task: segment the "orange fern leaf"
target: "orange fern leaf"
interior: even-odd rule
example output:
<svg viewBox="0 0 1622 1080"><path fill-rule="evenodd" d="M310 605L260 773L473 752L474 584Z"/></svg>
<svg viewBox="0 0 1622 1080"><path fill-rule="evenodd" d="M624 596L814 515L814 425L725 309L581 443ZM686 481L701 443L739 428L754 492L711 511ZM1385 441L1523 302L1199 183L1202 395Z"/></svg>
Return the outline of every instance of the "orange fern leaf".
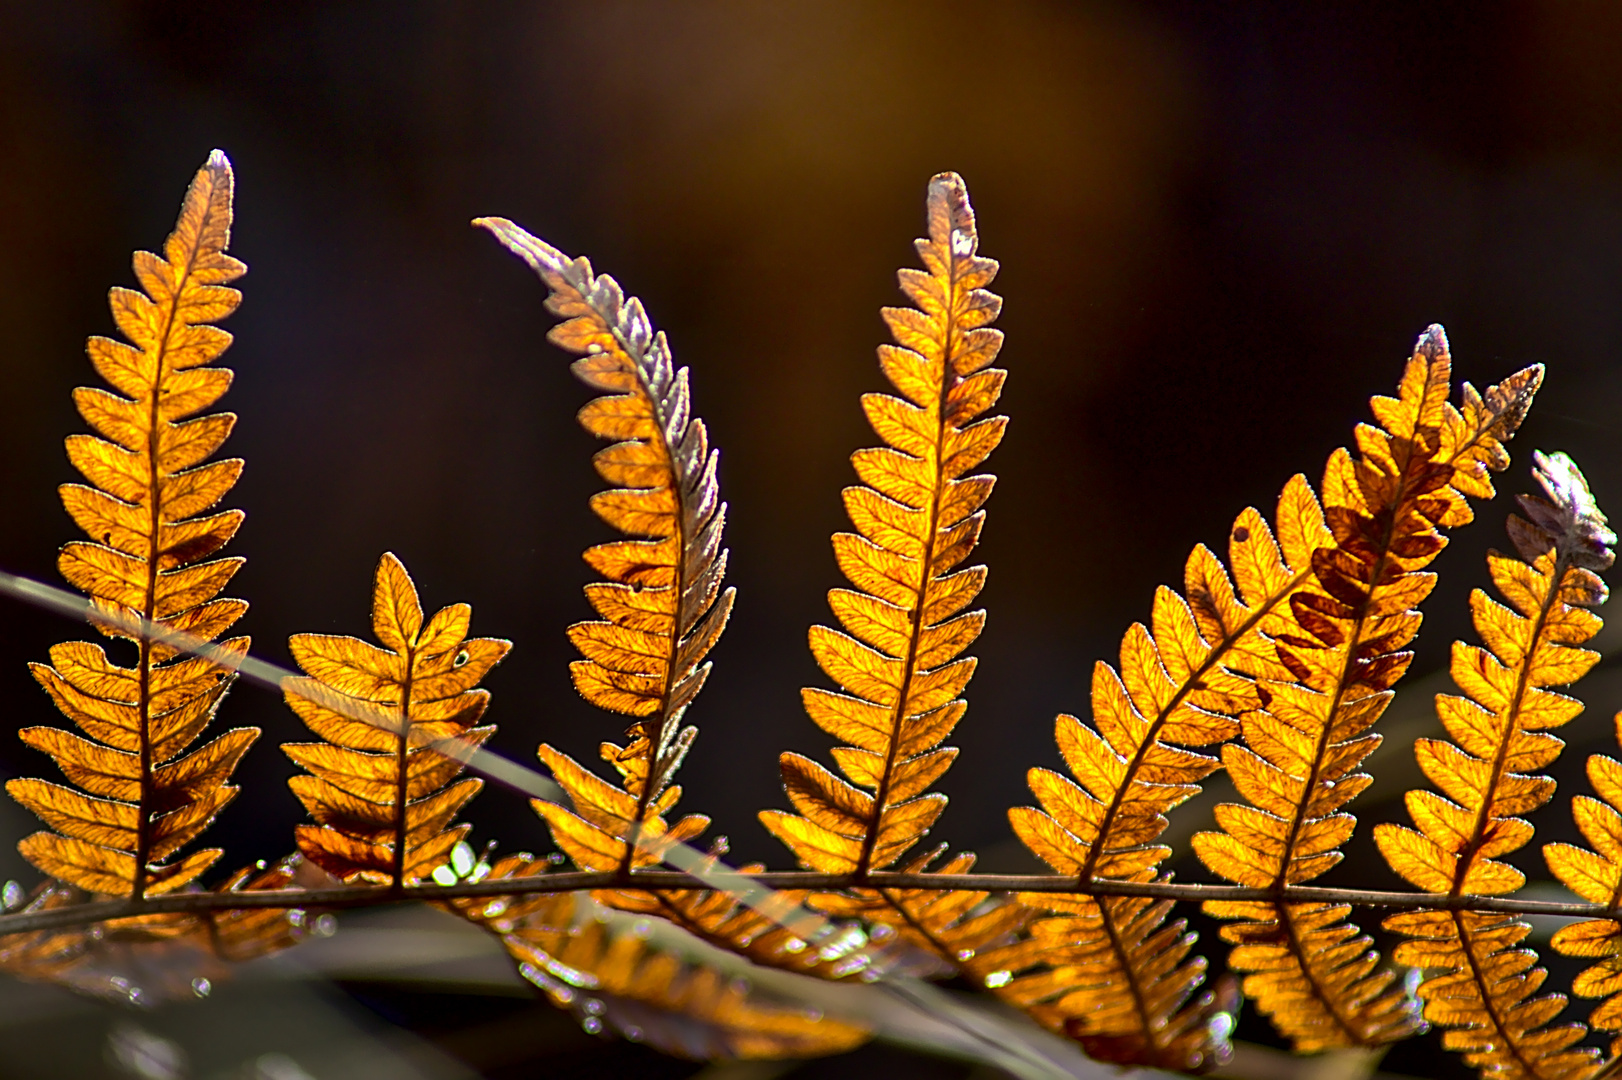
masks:
<svg viewBox="0 0 1622 1080"><path fill-rule="evenodd" d="M857 876L893 865L927 833L945 806L946 796L925 791L950 766L958 751L940 746L967 709L961 697L977 662L961 655L984 627L984 611L964 612L983 587L985 567L959 568L978 542L994 477L968 474L999 445L1006 419L981 417L999 398L1006 372L990 367L1002 344L1002 332L988 327L1000 311L1001 299L987 290L998 264L979 255L975 218L962 179L948 172L930 180L927 201L928 237L914 242L926 270L900 270L900 287L918 307L883 310L897 344L879 347L881 367L901 397L871 393L862 400L868 419L886 446L856 452L852 459L862 485L845 488L844 500L856 533L835 535L833 543L839 567L855 588L830 591L829 604L847 632L817 626L810 631L811 649L821 667L846 693L807 688L801 696L813 722L847 744L832 751L845 780L808 758L788 752L780 758L785 787L798 813L764 810L760 820L811 869ZM860 891L854 896L812 897L813 906L856 911L898 929L909 926L908 915L878 892ZM947 960L973 945L944 940Z"/></svg>
<svg viewBox="0 0 1622 1080"><path fill-rule="evenodd" d="M613 277L594 275L588 259L571 259L505 218L476 219L532 268L549 287L548 309L566 320L549 332L549 339L569 352L585 355L572 368L589 387L606 392L580 411L580 421L592 434L617 441L594 458L599 474L616 488L595 495L591 506L603 520L631 538L588 549L585 560L608 580L586 587L587 596L604 620L578 623L568 633L585 658L571 665L575 686L586 699L603 708L638 718L627 731L628 746L603 743L601 754L621 774L622 792L548 745L539 754L574 801L576 813L543 802L535 803L561 848L583 868L626 870L658 861L652 853L624 842L634 826L644 836L666 835L665 819L681 793L669 784L698 731L680 722L711 670L705 658L722 633L732 608L734 589L721 589L727 554L721 546L726 507L718 498L717 452L709 448L705 423L691 414L687 368L675 369L664 333L653 331L639 299L626 297ZM675 825L671 837L685 840L703 831L709 819L691 815Z"/></svg>
<svg viewBox="0 0 1622 1080"><path fill-rule="evenodd" d="M115 287L109 297L114 319L132 345L92 336L87 348L99 374L120 393L80 387L74 401L85 420L106 438L78 434L67 439L68 458L93 486L63 485L61 499L76 523L93 539L65 544L58 563L62 575L89 595L95 608L213 640L241 617L247 604L216 597L243 562L241 558L206 559L232 538L244 517L239 510L205 514L232 487L243 465L235 459L202 464L228 437L236 417L227 413L186 419L215 402L232 382L230 370L207 366L228 347L231 336L210 325L235 310L241 293L225 285L245 273L245 265L225 253L231 226L233 177L226 157L217 150L193 180L162 256L138 251L133 267L145 293ZM26 837L18 848L41 872L94 893L139 897L173 891L192 881L222 854L215 848L165 862L198 836L238 791L226 780L259 731L237 728L188 755L187 750L211 720L233 677L214 662L198 658L173 660L175 649L106 623L105 634L136 638L138 658L131 669L114 665L99 646L79 641L53 647L50 665L32 664L34 675L87 739L53 727L24 728L22 741L50 755L77 789L25 778L8 782L7 791L55 830ZM222 644L227 657L247 651L246 637Z"/></svg>
<svg viewBox="0 0 1622 1080"><path fill-rule="evenodd" d="M1554 779L1530 772L1550 765L1565 744L1547 731L1579 716L1582 702L1547 689L1576 682L1599 660L1599 653L1575 647L1592 638L1603 624L1588 608L1604 601L1607 589L1595 572L1612 565L1615 538L1593 500L1586 481L1568 456L1537 454L1535 475L1550 498L1520 497L1530 521L1511 515L1509 532L1522 559L1493 552L1488 559L1492 580L1509 607L1496 603L1479 589L1470 597L1474 622L1486 649L1455 642L1451 675L1466 696L1438 695L1436 709L1454 743L1422 738L1414 747L1421 769L1446 797L1424 789L1407 792L1407 806L1418 831L1385 822L1375 827L1375 842L1393 870L1421 889L1449 897L1511 894L1525 883L1524 873L1497 859L1527 844L1534 829L1521 817L1554 797ZM1415 911L1390 916L1383 925L1412 939L1397 947L1394 958L1429 972L1418 990L1427 1020L1450 1029L1443 1040L1486 1076L1547 1080L1578 1075L1594 1061L1594 1050L1572 1048L1587 1033L1582 1024L1547 1025L1566 1003L1562 994L1530 999L1546 972L1528 970L1537 954L1516 947L1531 931L1530 924L1502 914L1464 911ZM1587 851L1551 844L1548 862L1559 876L1581 879Z"/></svg>
<svg viewBox="0 0 1622 1080"><path fill-rule="evenodd" d="M451 824L459 811L483 786L477 777L451 783L464 764L421 743L450 737L478 746L496 730L479 724L489 700L489 691L473 688L511 649L510 641L468 637L472 609L464 603L445 607L425 622L414 583L396 556L385 552L376 571L372 607L373 631L382 649L354 637L302 634L290 638L292 656L309 678L289 678L284 684L286 702L322 742L284 744L283 751L311 774L293 777L288 784L318 823L297 827L298 847L310 861L344 882L404 885L423 879L444 863L471 826ZM353 718L365 709L389 720L389 728Z"/></svg>
<svg viewBox="0 0 1622 1080"><path fill-rule="evenodd" d="M1462 410L1448 405L1451 363L1444 332L1434 325L1421 337L1394 397L1371 401L1379 425L1357 428L1358 462L1344 449L1331 456L1324 479L1325 522L1304 554L1313 574L1264 627L1291 679L1261 679L1262 706L1241 718L1244 745L1225 745L1222 761L1250 806L1223 804L1216 812L1223 831L1197 834L1193 846L1208 869L1243 886L1279 888L1312 880L1337 862L1356 819L1338 811L1371 781L1354 769L1379 742L1368 730L1382 713L1413 654L1403 651L1419 629L1417 606L1433 587L1434 575L1422 572L1446 543L1437 529L1463 524L1473 517L1465 496L1491 497L1489 469L1502 470L1509 460L1502 444L1518 427L1541 380L1541 367L1525 369L1481 397L1466 383ZM1245 920L1224 928L1223 936L1236 945L1229 964L1247 975L1245 990L1300 1050L1383 1043L1413 1030L1412 1007L1391 973L1376 971L1378 959L1340 905L1212 902L1205 907L1214 916Z"/></svg>

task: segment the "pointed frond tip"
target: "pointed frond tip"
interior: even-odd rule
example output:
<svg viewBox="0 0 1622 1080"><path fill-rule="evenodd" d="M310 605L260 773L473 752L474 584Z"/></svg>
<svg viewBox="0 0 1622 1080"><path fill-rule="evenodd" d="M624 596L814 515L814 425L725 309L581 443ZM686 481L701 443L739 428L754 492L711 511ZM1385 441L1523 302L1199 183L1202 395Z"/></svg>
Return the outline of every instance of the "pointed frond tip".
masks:
<svg viewBox="0 0 1622 1080"><path fill-rule="evenodd" d="M1574 565L1597 571L1608 569L1614 563L1617 534L1608 526L1606 516L1600 511L1585 477L1574 461L1562 451L1548 455L1538 451L1534 453L1534 475L1547 497L1519 494L1517 500L1527 517L1510 516L1509 532L1518 552L1530 562L1552 547L1561 555L1569 557Z"/></svg>
<svg viewBox="0 0 1622 1080"><path fill-rule="evenodd" d="M587 385L606 394L585 405L578 417L587 431L614 442L593 459L599 474L614 487L593 497L593 511L628 538L596 546L584 553L587 563L605 579L584 589L601 620L576 623L568 635L583 657L570 667L577 691L600 708L633 717L625 746L604 742L600 756L619 773L621 792L549 745L539 752L574 802L577 813L537 802L559 844L583 870L625 869L657 860L651 851L636 851L625 839L634 828L647 837L666 834L665 820L681 793L670 782L698 732L681 721L709 675L708 655L727 626L735 590L721 587L728 557L722 539L727 509L717 485L718 451L710 447L705 422L692 414L687 368L676 369L665 335L654 331L638 298L627 297L612 276L595 274L586 258L571 258L504 218L479 218L474 224L487 229L530 266L549 288L547 308L564 320L547 334L553 344L581 356L572 369ZM673 837L692 838L708 821L692 815L676 823Z"/></svg>

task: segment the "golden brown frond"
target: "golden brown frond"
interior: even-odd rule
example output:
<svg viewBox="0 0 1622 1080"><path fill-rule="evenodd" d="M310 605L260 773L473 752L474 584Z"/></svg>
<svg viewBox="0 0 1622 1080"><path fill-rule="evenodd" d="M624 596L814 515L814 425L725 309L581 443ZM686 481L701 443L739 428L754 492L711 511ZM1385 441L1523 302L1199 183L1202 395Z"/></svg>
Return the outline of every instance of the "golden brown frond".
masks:
<svg viewBox="0 0 1622 1080"><path fill-rule="evenodd" d="M686 961L637 932L614 932L606 919L594 917L592 901L569 893L542 893L522 897L453 902L464 916L498 934L525 978L542 990L553 1003L580 1016L587 1030L596 1033L608 1026L626 1037L693 1060L805 1058L842 1052L867 1041L871 1033L857 1024L825 1017L815 1012L763 999L748 984L703 964ZM538 873L540 866L525 854L497 861L486 880Z"/></svg>
<svg viewBox="0 0 1622 1080"><path fill-rule="evenodd" d="M1006 420L980 417L998 401L1006 373L990 366L1002 345L1002 333L989 327L1000 311L1001 299L986 289L997 273L996 261L979 256L975 218L961 177L943 172L929 183L926 212L929 237L914 241L925 270L900 270L901 289L918 307L883 309L896 344L879 347L880 366L900 396L869 394L862 399L866 416L886 446L858 451L851 458L862 484L844 489L844 501L856 533L838 533L832 541L840 569L855 588L831 590L828 599L845 632L817 625L810 632L811 649L823 671L845 691L804 689L803 702L814 723L846 744L832 751L845 780L801 754L784 753L780 760L786 790L798 813L764 810L760 820L810 869L857 876L889 867L925 836L945 806L946 797L926 790L950 765L958 751L939 747L966 711L962 695L977 662L961 655L983 628L984 612L966 610L983 587L985 567L959 568L977 544L994 477L970 474L1001 441ZM880 890L810 897L812 907L855 912L892 926L910 925L908 916ZM981 893L936 899L944 927L984 899ZM943 954L949 962L969 945L958 945Z"/></svg>
<svg viewBox="0 0 1622 1080"><path fill-rule="evenodd" d="M464 770L462 762L420 744L449 737L479 746L496 728L479 725L490 693L475 686L512 648L509 641L468 637L472 609L464 603L443 608L425 622L414 583L396 556L385 552L376 570L372 608L373 631L382 648L353 637L310 634L294 635L289 642L294 659L309 678L286 680L285 697L290 707L323 742L284 744L283 751L311 774L293 777L288 784L317 822L297 827L297 844L307 859L342 881L402 885L425 879L444 862L471 826L452 824L458 812L483 786L477 777L450 782ZM362 710L376 711L389 720L392 729L352 718Z"/></svg>
<svg viewBox="0 0 1622 1080"><path fill-rule="evenodd" d="M1453 742L1421 738L1414 751L1424 774L1443 794L1421 789L1405 796L1417 831L1386 822L1375 826L1375 840L1392 870L1425 891L1451 897L1504 895L1522 887L1525 874L1499 859L1532 840L1533 827L1521 817L1553 798L1555 781L1532 772L1552 764L1565 745L1547 730L1566 724L1582 712L1582 702L1546 688L1575 683L1599 660L1599 653L1577 647L1597 634L1602 620L1586 609L1604 601L1607 588L1595 572L1612 564L1615 535L1607 528L1581 473L1566 454L1535 454L1535 474L1550 499L1520 497L1530 521L1511 515L1509 531L1521 559L1494 552L1487 558L1492 579L1507 607L1478 589L1471 595L1472 620L1486 648L1454 643L1451 676L1465 696L1437 695L1437 712ZM1582 1024L1548 1025L1567 1000L1557 993L1528 1000L1545 979L1534 951L1515 948L1531 931L1530 924L1502 914L1461 911L1417 911L1390 916L1383 925L1410 938L1395 949L1396 960L1428 971L1418 989L1427 1021L1448 1028L1443 1042L1488 1076L1545 1080L1582 1075L1595 1059L1592 1050L1572 1048L1587 1032ZM1559 876L1580 878L1590 854L1564 845L1550 845L1548 862Z"/></svg>
<svg viewBox="0 0 1622 1080"><path fill-rule="evenodd" d="M226 349L232 336L211 325L236 309L241 294L225 284L243 275L246 266L226 253L232 216L233 171L217 150L194 178L162 256L137 251L132 265L144 292L111 289L111 314L130 344L92 336L87 350L98 372L118 393L82 387L73 395L81 416L105 438L78 434L67 439L68 457L92 486L69 484L59 489L69 515L92 539L65 544L57 566L66 579L89 596L95 608L213 640L242 616L246 603L216 597L244 561L240 558L207 559L234 535L244 515L236 510L205 515L232 487L243 465L235 459L203 464L230 434L236 417L225 413L187 419L215 402L231 384L231 371L209 366ZM40 871L92 893L138 897L180 890L222 854L211 848L166 862L200 833L238 792L227 779L259 730L238 728L188 755L187 750L210 722L233 677L225 669L200 658L173 659L176 650L106 624L97 624L108 635L137 638L135 666L115 666L100 646L78 641L53 647L50 665L31 664L35 677L88 739L49 726L22 729L22 741L52 757L75 788L30 779L10 780L6 790L55 830L26 837L18 848ZM227 656L247 651L246 637L223 642Z"/></svg>
<svg viewBox="0 0 1622 1080"><path fill-rule="evenodd" d="M1324 478L1324 521L1303 552L1312 574L1264 627L1291 678L1264 677L1257 684L1263 705L1240 720L1244 744L1223 747L1223 763L1249 806L1223 804L1216 813L1223 831L1197 834L1194 849L1209 869L1240 885L1276 889L1313 880L1338 862L1356 819L1340 811L1371 779L1354 771L1380 739L1369 733L1413 655L1404 650L1419 628L1418 605L1431 590L1435 576L1423 571L1446 543L1438 529L1466 523L1473 517L1465 496L1491 497L1489 470L1502 470L1509 458L1501 443L1514 434L1541 380L1541 367L1527 368L1481 396L1465 383L1461 410L1448 405L1451 363L1444 332L1434 325L1421 337L1394 398L1376 397L1371 402L1378 424L1357 427L1358 461L1343 449L1331 456ZM1211 902L1205 908L1215 916L1245 920L1224 928L1232 967L1248 973L1244 989L1300 1050L1383 1043L1412 1032L1415 1022L1408 999L1389 972L1377 971L1378 957L1338 905Z"/></svg>
<svg viewBox="0 0 1622 1080"><path fill-rule="evenodd" d="M1311 553L1326 537L1321 509L1309 483L1298 474L1285 486L1278 503L1276 536L1258 510L1244 510L1229 535L1229 572L1210 549L1197 545L1185 565L1185 598L1165 586L1156 591L1150 628L1136 623L1122 639L1119 672L1100 660L1093 674L1093 725L1062 714L1056 724L1056 741L1075 782L1045 769L1031 769L1028 783L1042 806L1011 809L1012 828L1029 849L1059 872L1079 880L1160 881L1158 866L1171 852L1155 842L1167 826L1166 813L1198 792L1200 782L1218 767L1216 759L1181 748L1226 742L1238 731L1238 717L1260 706L1257 680L1289 677L1263 630L1277 626L1278 612L1310 575ZM1032 925L1033 955L1043 966L1006 983L1001 992L1053 1028L1068 1031L1106 1060L1188 1070L1209 1068L1226 1059L1231 1006L1224 993L1188 1001L1207 967L1203 958L1186 959L1194 939L1183 921L1161 927L1171 905L1134 899L1029 895L1023 900L1054 915Z"/></svg>
<svg viewBox="0 0 1622 1080"><path fill-rule="evenodd" d="M628 801L559 751L543 746L541 755L575 802L577 814L537 801L559 845L584 868L625 870L657 860L622 841L634 822L645 835L659 834L680 790L667 786L698 731L680 722L711 670L705 658L723 631L733 605L734 589L720 589L728 554L721 546L726 509L716 485L717 452L710 449L704 421L692 416L687 370L675 369L664 333L653 331L639 299L626 297L613 277L594 274L588 259L569 257L504 218L477 219L536 272L549 288L548 309L565 320L549 332L549 341L582 357L572 369L588 386L606 393L583 407L578 417L590 433L616 441L593 458L598 472L614 488L594 496L591 506L604 521L630 538L589 548L584 558L606 581L587 586L585 594L604 620L578 623L568 633L584 658L571 665L575 686L586 699L605 709L635 717L625 747L604 743L601 755L618 770ZM702 831L708 820L691 816L676 826L684 838Z"/></svg>

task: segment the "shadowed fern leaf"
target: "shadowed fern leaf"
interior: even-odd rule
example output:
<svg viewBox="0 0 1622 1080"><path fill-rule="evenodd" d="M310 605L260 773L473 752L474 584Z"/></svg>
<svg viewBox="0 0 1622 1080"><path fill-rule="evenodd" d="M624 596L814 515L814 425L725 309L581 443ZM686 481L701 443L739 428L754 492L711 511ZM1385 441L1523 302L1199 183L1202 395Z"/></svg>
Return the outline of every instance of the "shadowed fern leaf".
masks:
<svg viewBox="0 0 1622 1080"><path fill-rule="evenodd" d="M1408 810L1419 831L1384 822L1374 827L1377 846L1396 873L1425 891L1453 897L1505 895L1522 887L1525 874L1498 859L1531 841L1534 828L1521 817L1554 797L1555 781L1530 772L1552 764L1565 744L1546 730L1566 724L1582 712L1582 702L1547 689L1576 682L1599 660L1599 653L1577 647L1597 634L1602 620L1586 609L1604 601L1607 589L1595 572L1612 564L1615 538L1593 500L1586 481L1568 456L1537 453L1535 475L1550 498L1520 497L1530 521L1511 515L1509 532L1522 559L1493 552L1488 560L1491 577L1508 608L1476 589L1470 600L1475 626L1486 648L1454 643L1452 677L1465 696L1437 695L1437 712L1453 742L1421 738L1414 748L1421 769L1446 797L1423 789L1407 792ZM1418 990L1426 1019L1447 1029L1442 1040L1485 1076L1537 1080L1578 1075L1595 1060L1595 1050L1572 1047L1587 1034L1583 1024L1547 1025L1567 1001L1556 993L1528 1000L1546 976L1530 950L1514 948L1532 931L1528 923L1500 913L1421 910L1388 916L1384 927L1411 938L1396 948L1395 960L1428 971ZM1550 845L1549 864L1562 878L1579 877L1589 854L1563 845Z"/></svg>
<svg viewBox="0 0 1622 1080"><path fill-rule="evenodd" d="M293 777L288 784L317 822L297 827L297 842L305 857L341 881L400 886L426 879L471 827L451 824L458 812L482 787L483 781L473 777L450 783L463 769L462 762L421 744L450 737L477 746L494 733L494 726L478 726L489 700L489 691L473 688L512 648L508 640L467 638L472 610L466 603L446 607L426 621L412 580L399 560L388 552L380 558L373 590L372 625L382 649L354 637L300 633L289 640L293 657L310 678L285 680L286 702L323 742L283 744L284 753L311 774ZM390 728L353 718L364 710L382 714Z"/></svg>
<svg viewBox="0 0 1622 1080"><path fill-rule="evenodd" d="M1331 456L1324 479L1325 533L1314 539L1309 561L1313 576L1291 596L1277 626L1265 627L1291 680L1262 679L1263 707L1242 718L1243 745L1224 746L1223 763L1250 807L1225 803L1216 810L1223 831L1197 834L1193 846L1208 869L1243 886L1279 888L1312 880L1338 862L1356 819L1338 811L1371 781L1353 770L1380 741L1369 733L1413 655L1403 650L1419 629L1418 605L1434 586L1434 575L1422 572L1446 543L1437 528L1462 525L1473 517L1465 496L1491 497L1489 469L1502 470L1509 461L1502 444L1518 427L1541 380L1541 367L1525 369L1481 397L1465 383L1463 410L1448 405L1451 363L1443 329L1434 325L1421 337L1394 398L1376 397L1371 403L1380 426L1358 426L1359 461L1343 449ZM1300 1050L1384 1043L1413 1031L1412 1007L1390 972L1376 971L1378 960L1341 905L1208 902L1205 909L1215 916L1245 920L1222 930L1235 945L1229 964L1248 974L1244 988Z"/></svg>
<svg viewBox="0 0 1622 1080"><path fill-rule="evenodd" d="M587 597L604 619L571 626L569 637L585 658L572 664L575 687L593 705L638 718L627 731L628 746L603 743L601 756L619 772L623 791L604 782L561 752L543 744L539 754L575 803L575 813L537 800L558 845L583 869L625 870L658 862L653 852L625 843L633 824L641 835L688 839L703 831L709 819L694 814L667 828L665 820L681 794L670 782L698 731L680 721L711 670L705 658L726 626L735 590L720 590L727 558L721 544L726 509L716 483L717 452L710 449L703 421L691 415L687 368L675 369L664 333L654 333L638 298L626 298L613 277L594 275L588 259L568 257L504 218L476 219L530 266L549 288L548 309L565 319L547 335L555 345L584 357L573 364L575 375L603 394L578 414L588 432L617 441L594 457L599 474L616 488L595 495L591 506L604 521L632 538L592 547L584 558L606 581L587 586Z"/></svg>
<svg viewBox="0 0 1622 1080"><path fill-rule="evenodd" d="M236 418L228 412L186 419L215 402L232 383L230 370L208 366L229 346L231 335L210 325L235 310L241 293L225 286L247 269L227 253L232 214L232 170L224 155L216 150L193 180L163 254L136 252L133 267L145 293L116 287L109 295L114 320L132 345L92 336L87 349L98 372L118 393L80 387L73 397L82 417L105 438L78 434L67 439L68 458L93 486L63 485L62 503L91 540L65 544L57 565L65 578L90 596L94 608L127 619L133 616L210 641L239 619L247 604L217 596L244 561L240 558L206 559L232 538L244 516L236 510L204 515L232 487L243 468L239 459L202 464L227 439ZM166 862L201 832L238 791L226 780L259 731L237 728L188 755L187 750L211 720L233 677L217 664L201 658L174 659L175 649L101 622L104 633L137 640L134 667L114 665L100 646L76 641L51 648L51 665L31 664L33 674L88 739L54 727L25 727L21 740L50 755L79 790L29 778L9 781L8 792L55 830L26 837L18 850L42 872L93 893L139 897L181 889L214 863L222 852L209 848ZM246 637L222 643L227 659L247 651Z"/></svg>

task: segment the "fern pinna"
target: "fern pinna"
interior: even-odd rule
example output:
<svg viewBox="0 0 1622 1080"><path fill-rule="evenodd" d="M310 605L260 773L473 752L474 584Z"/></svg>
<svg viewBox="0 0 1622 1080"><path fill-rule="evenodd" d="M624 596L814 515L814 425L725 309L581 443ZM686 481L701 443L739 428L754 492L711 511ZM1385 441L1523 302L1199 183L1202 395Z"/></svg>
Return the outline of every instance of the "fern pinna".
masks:
<svg viewBox="0 0 1622 1080"><path fill-rule="evenodd" d="M228 412L187 419L217 401L233 380L230 370L208 366L229 346L232 337L211 324L235 310L241 293L226 286L247 268L225 252L231 231L233 175L227 158L217 150L194 178L162 256L138 251L133 270L146 293L115 287L109 297L114 320L132 345L92 336L87 349L97 371L118 393L81 387L74 395L79 412L104 438L77 434L66 441L70 460L93 486L62 486L63 505L91 539L65 545L58 570L114 620L98 623L105 633L135 640L135 665L117 666L98 645L77 641L52 648L50 665L32 664L34 675L89 740L52 726L21 730L23 742L50 755L79 790L32 779L10 780L7 790L56 831L33 834L18 849L45 874L94 893L140 898L184 888L223 854L206 848L169 862L238 792L226 780L259 731L237 728L188 755L187 750L208 724L231 683L230 658L247 652L247 638L226 640L216 658L176 657L176 649L132 628L146 622L205 641L214 640L243 615L245 602L216 598L244 561L240 558L207 559L233 537L244 516L239 510L205 514L231 489L243 467L239 458L203 464L227 438L236 418Z"/></svg>
<svg viewBox="0 0 1622 1080"><path fill-rule="evenodd" d="M1552 799L1556 785L1550 777L1528 774L1553 762L1565 744L1547 731L1578 717L1582 703L1547 688L1575 683L1599 660L1599 653L1578 647L1598 633L1602 620L1586 609L1605 601L1607 589L1595 572L1611 566L1615 539L1575 464L1564 454L1536 455L1536 476L1548 498L1519 497L1527 518L1511 516L1509 532L1520 558L1494 552L1488 560L1492 580L1508 607L1475 590L1470 607L1485 648L1455 643L1451 676L1465 696L1437 695L1437 713L1453 742L1421 738L1414 751L1425 776L1446 795L1423 790L1408 791L1407 806L1418 831L1382 822L1374 836L1390 867L1417 887L1447 897L1507 895L1524 885L1525 874L1498 859L1531 841L1534 828L1521 817ZM1567 1000L1558 993L1532 998L1546 977L1531 951L1515 948L1532 932L1530 924L1503 914L1460 910L1419 911L1390 915L1384 927L1410 938L1396 949L1395 959L1428 972L1418 989L1426 1019L1446 1029L1442 1042L1489 1075L1520 1080L1545 1080L1583 1074L1596 1058L1595 1050L1573 1047L1587 1032L1582 1024L1549 1025ZM1550 846L1549 867L1569 883L1583 879L1588 854L1560 844Z"/></svg>
<svg viewBox="0 0 1622 1080"><path fill-rule="evenodd" d="M894 864L927 833L946 805L946 796L926 791L951 765L958 750L940 747L968 708L961 697L977 661L960 656L984 628L985 612L966 610L984 586L985 566L958 569L977 544L994 477L970 474L1001 442L1007 419L984 416L1000 395L1007 372L990 366L1001 348L1003 333L988 326L999 314L1002 300L987 289L999 266L978 253L979 239L965 184L955 173L932 178L925 202L928 236L914 242L925 271L902 269L900 287L918 308L885 308L883 313L897 344L879 346L880 367L901 396L867 393L862 403L869 422L886 445L852 454L860 485L844 489L844 503L856 532L833 537L836 561L854 589L832 589L828 602L846 632L816 625L810 632L811 650L822 668L846 693L810 688L801 692L806 711L817 726L845 743L832 751L845 780L801 754L785 753L779 759L786 790L798 814L763 810L760 821L809 868L861 878ZM849 894L817 894L810 903L826 913L867 917L973 971L981 947L1019 926L1006 915L990 924L963 924L957 917L985 897L967 894L931 920L919 917L922 898L860 888ZM965 870L974 857L961 855L953 869Z"/></svg>
<svg viewBox="0 0 1622 1080"><path fill-rule="evenodd" d="M1528 368L1481 396L1465 383L1462 410L1449 405L1451 358L1440 326L1424 333L1393 397L1371 401L1378 424L1358 426L1359 461L1342 449L1331 456L1324 478L1324 526L1311 529L1306 555L1313 574L1265 628L1291 678L1259 681L1262 705L1240 721L1245 745L1230 744L1223 749L1224 765L1249 806L1225 804L1216 811L1221 831L1196 835L1195 850L1209 869L1241 885L1278 889L1312 880L1338 862L1356 819L1339 811L1371 781L1354 770L1379 742L1369 731L1391 700L1390 688L1404 673L1413 654L1404 650L1420 628L1417 606L1434 587L1434 575L1422 572L1446 543L1438 528L1465 524L1472 515L1465 496L1492 497L1489 472L1508 466L1503 444L1519 425L1542 378L1541 368ZM1245 990L1300 1050L1381 1043L1411 1034L1415 1023L1406 996L1347 918L1347 906L1319 903L1213 902L1206 909L1216 916L1244 920L1222 931L1236 945L1229 963L1247 974Z"/></svg>
<svg viewBox="0 0 1622 1080"><path fill-rule="evenodd" d="M348 636L298 634L289 643L295 660L308 677L289 679L284 684L287 703L322 742L284 744L283 751L310 774L293 777L288 784L317 822L296 828L297 846L309 860L341 881L402 886L425 878L448 861L452 849L472 827L451 824L458 812L484 785L477 777L450 782L463 771L463 762L425 745L446 738L477 747L496 731L493 725L478 725L489 702L489 691L474 687L512 648L507 640L468 637L472 609L464 603L445 607L425 621L415 585L398 557L385 552L374 575L372 629L382 648Z"/></svg>

